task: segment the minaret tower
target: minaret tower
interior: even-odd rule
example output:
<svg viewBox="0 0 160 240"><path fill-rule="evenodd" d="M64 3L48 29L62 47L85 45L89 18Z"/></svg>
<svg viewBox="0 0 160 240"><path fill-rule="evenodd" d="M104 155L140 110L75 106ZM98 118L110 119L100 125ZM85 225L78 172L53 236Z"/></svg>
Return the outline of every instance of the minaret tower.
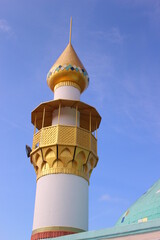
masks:
<svg viewBox="0 0 160 240"><path fill-rule="evenodd" d="M89 80L87 72L78 57L71 43L71 33L72 21L71 19L70 36L69 43L64 51L55 63L51 68L47 76L47 84L54 93L54 100L47 102L41 103L37 108L32 111L31 118L34 125L34 130L32 150L30 153L30 158L35 170L37 178L37 183L34 214L32 235L30 240L35 240L66 235L88 230L88 191L89 181L92 171L96 166L98 161L97 150L97 132L101 119L99 114L96 109L89 105L80 101L80 95L88 86Z"/></svg>

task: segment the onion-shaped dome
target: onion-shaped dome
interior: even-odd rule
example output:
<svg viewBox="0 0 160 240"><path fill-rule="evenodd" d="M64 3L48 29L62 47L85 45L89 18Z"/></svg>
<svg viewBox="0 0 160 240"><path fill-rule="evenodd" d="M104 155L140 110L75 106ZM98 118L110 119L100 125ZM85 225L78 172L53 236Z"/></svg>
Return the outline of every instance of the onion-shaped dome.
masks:
<svg viewBox="0 0 160 240"><path fill-rule="evenodd" d="M69 41L69 43L61 55L55 63L51 68L47 76L47 82L51 90L54 92L56 84L57 85L67 83L67 85L71 85L76 87L79 88L80 92L82 92L87 88L89 81L88 75L87 72L84 67L77 55L71 43Z"/></svg>
<svg viewBox="0 0 160 240"><path fill-rule="evenodd" d="M160 180L158 180L153 186L136 201L125 213L121 216L116 224L121 226L126 225L138 223L147 222L153 220L160 219Z"/></svg>

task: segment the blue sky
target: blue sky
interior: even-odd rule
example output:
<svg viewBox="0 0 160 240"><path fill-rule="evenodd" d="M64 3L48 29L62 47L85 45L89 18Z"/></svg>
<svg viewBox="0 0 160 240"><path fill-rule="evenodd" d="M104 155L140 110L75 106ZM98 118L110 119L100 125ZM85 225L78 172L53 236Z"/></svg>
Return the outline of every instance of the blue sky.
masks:
<svg viewBox="0 0 160 240"><path fill-rule="evenodd" d="M89 199L89 229L100 229L113 226L124 211L154 183L160 176L159 170L160 148L160 34L160 0L87 0L75 1L39 0L18 1L0 0L0 105L1 145L0 203L0 212L1 238L5 240L14 239L18 240L29 239L31 234L34 208L34 202L36 186L36 178L33 168L25 154L25 143L32 145L33 129L30 120L31 111L41 102L53 99L53 95L46 83L46 74L68 43L70 16L73 16L72 43L81 60L89 73L90 81L89 87L82 96L81 100L95 106L102 116L102 120L98 135L98 148L99 162L91 177Z"/></svg>

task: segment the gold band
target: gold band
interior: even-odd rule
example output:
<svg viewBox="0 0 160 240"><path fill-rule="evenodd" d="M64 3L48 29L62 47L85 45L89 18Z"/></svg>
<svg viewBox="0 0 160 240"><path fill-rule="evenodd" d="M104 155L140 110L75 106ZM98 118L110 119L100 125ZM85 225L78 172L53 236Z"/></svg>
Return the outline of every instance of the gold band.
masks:
<svg viewBox="0 0 160 240"><path fill-rule="evenodd" d="M76 233L80 232L84 232L84 230L78 228L68 227L54 226L50 227L39 228L32 231L32 235L37 233L51 231L64 231Z"/></svg>
<svg viewBox="0 0 160 240"><path fill-rule="evenodd" d="M65 82L61 82L55 85L54 90L54 91L58 88L64 86L71 86L77 88L81 93L81 89L79 85L71 81L63 81Z"/></svg>
<svg viewBox="0 0 160 240"><path fill-rule="evenodd" d="M88 78L85 76L80 72L72 71L73 70L67 71L68 70L64 70L62 71L56 72L52 74L47 79L47 81L48 85L53 92L54 92L54 87L58 84L64 82L72 82L78 84L81 90L80 92L82 92L87 88L88 84Z"/></svg>
<svg viewBox="0 0 160 240"><path fill-rule="evenodd" d="M49 168L51 169L43 170L41 171L40 174L37 175L37 180L43 176L53 174L69 174L78 176L84 178L89 184L89 176L85 173L82 171L76 170L78 169L70 168L72 169L66 168Z"/></svg>

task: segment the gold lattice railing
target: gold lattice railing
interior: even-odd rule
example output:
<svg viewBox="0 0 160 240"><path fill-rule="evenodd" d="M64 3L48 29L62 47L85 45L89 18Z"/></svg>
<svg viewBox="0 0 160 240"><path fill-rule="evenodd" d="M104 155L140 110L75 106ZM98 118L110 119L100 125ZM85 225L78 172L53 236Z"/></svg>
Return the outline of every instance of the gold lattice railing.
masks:
<svg viewBox="0 0 160 240"><path fill-rule="evenodd" d="M32 151L33 151L39 147L42 147L56 145L58 144L61 145L79 146L83 148L92 151L96 156L97 154L97 139L88 131L84 129L74 126L57 125L55 126L51 126L43 128L36 133L34 134L33 139Z"/></svg>

